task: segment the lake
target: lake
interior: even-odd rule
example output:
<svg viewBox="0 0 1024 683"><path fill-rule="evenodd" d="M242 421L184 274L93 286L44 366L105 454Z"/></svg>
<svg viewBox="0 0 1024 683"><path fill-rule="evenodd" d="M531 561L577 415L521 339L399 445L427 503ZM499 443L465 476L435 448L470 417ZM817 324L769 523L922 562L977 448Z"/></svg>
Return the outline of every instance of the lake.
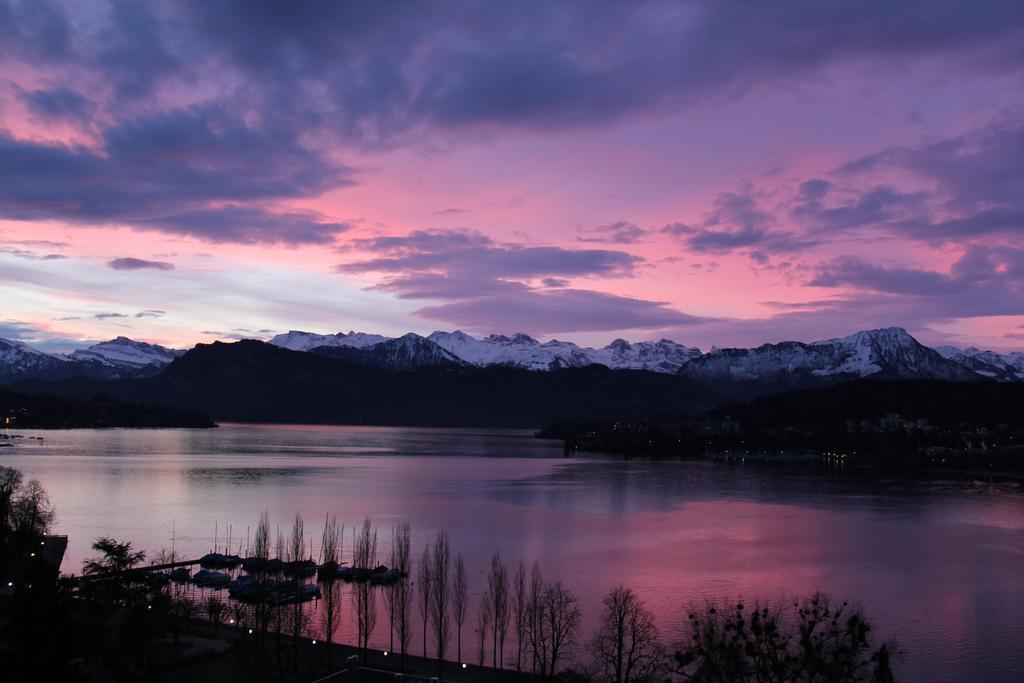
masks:
<svg viewBox="0 0 1024 683"><path fill-rule="evenodd" d="M860 603L885 637L894 639L907 655L897 670L900 681L1024 681L1024 491L1018 483L959 480L914 480L821 469L590 456L565 458L558 443L537 440L525 431L339 427L225 425L215 430L114 430L18 431L43 438L0 451L0 462L41 480L57 508L56 531L70 536L64 572L78 572L93 539L104 534L127 540L152 554L173 544L180 555L198 557L230 536L234 553L265 510L285 534L299 511L317 549L325 515L334 514L346 525L345 554L351 552L351 527L367 516L380 528L380 558L386 560L392 525L409 520L413 529L413 558L439 529L448 529L454 550L465 554L474 605L492 552L499 551L509 563L538 559L546 578L563 581L579 596L588 638L605 591L620 583L633 587L655 612L664 635L675 639L687 606L713 598L778 601L819 590ZM388 644L387 619L381 610L373 643ZM355 640L347 600L340 640Z"/></svg>

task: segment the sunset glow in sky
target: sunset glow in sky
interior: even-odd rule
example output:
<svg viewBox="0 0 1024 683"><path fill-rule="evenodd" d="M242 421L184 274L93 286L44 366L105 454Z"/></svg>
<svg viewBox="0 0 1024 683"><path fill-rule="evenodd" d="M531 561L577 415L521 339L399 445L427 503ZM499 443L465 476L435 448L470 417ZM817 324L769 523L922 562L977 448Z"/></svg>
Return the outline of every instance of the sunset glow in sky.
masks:
<svg viewBox="0 0 1024 683"><path fill-rule="evenodd" d="M925 343L1024 349L1024 3L970 0L829 2L427 2L86 1L0 0L0 336L61 350L120 335L180 347L215 339L262 338L291 329L396 333L459 329L478 334L523 332L591 344L666 337L704 348L826 338L874 327L902 325Z"/></svg>

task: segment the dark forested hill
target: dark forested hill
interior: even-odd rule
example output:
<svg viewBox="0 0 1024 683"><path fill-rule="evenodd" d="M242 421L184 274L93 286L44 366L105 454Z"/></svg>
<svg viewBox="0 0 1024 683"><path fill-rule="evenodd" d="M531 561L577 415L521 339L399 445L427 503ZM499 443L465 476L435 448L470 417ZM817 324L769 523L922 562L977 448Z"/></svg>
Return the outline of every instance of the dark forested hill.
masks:
<svg viewBox="0 0 1024 683"><path fill-rule="evenodd" d="M13 428L178 427L214 427L214 423L206 416L198 412L177 410L160 406L123 402L107 396L81 397L63 397L48 393L37 393L11 390L0 386L0 423Z"/></svg>
<svg viewBox="0 0 1024 683"><path fill-rule="evenodd" d="M720 402L719 394L686 378L670 375L592 366L544 372L498 367L479 368L444 365L401 371L391 371L313 354L287 350L249 340L230 344L198 345L154 377L106 382L78 378L21 385L47 389L64 395L89 397L100 391L124 400L161 403L178 409L200 411L218 420L295 423L382 424L457 426L539 426L560 419L640 418L692 412Z"/></svg>

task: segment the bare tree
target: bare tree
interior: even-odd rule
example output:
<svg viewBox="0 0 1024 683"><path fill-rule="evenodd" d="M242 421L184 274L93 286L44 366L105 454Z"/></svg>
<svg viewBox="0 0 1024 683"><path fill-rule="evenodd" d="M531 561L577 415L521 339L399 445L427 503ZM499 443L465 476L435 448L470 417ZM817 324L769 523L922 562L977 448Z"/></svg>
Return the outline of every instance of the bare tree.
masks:
<svg viewBox="0 0 1024 683"><path fill-rule="evenodd" d="M510 615L509 608L509 591L507 571L498 552L492 556L491 565L487 580L487 595L491 604L492 630L492 659L495 670L499 667L499 661L503 666L503 650Z"/></svg>
<svg viewBox="0 0 1024 683"><path fill-rule="evenodd" d="M484 681L484 670L486 658L486 647L492 620L492 604L487 594L481 595L481 602L477 611L477 648L478 662L480 669L480 680Z"/></svg>
<svg viewBox="0 0 1024 683"><path fill-rule="evenodd" d="M423 657L427 658L427 629L432 599L432 566L430 554L430 546L425 546L418 568L417 580L418 588L417 594L420 613L422 620Z"/></svg>
<svg viewBox="0 0 1024 683"><path fill-rule="evenodd" d="M295 599L290 616L290 621L292 640L292 664L293 670L297 670L298 664L298 652L299 640L306 625L307 619L304 609L304 602L297 596L304 580L297 572L294 579L297 599ZM296 513L287 549L287 560L297 565L305 558L306 550L304 523L300 513Z"/></svg>
<svg viewBox="0 0 1024 683"><path fill-rule="evenodd" d="M659 633L653 615L631 589L620 586L613 589L603 600L604 609L598 630L588 647L603 680L612 683L649 683L656 680L666 667L666 651L661 642Z"/></svg>
<svg viewBox="0 0 1024 683"><path fill-rule="evenodd" d="M395 600L397 593L397 582L386 585L384 592L385 605L388 617L389 639L388 651L394 651L394 638L396 627L396 605ZM397 556L397 527L392 526L392 540L388 564L392 571L398 571L397 568L398 561Z"/></svg>
<svg viewBox="0 0 1024 683"><path fill-rule="evenodd" d="M545 584L538 564L535 560L532 568L529 591L527 597L527 606L526 625L532 660L532 674L541 676L547 670L548 654L548 646L545 634L545 625L544 596Z"/></svg>
<svg viewBox="0 0 1024 683"><path fill-rule="evenodd" d="M549 666L547 674L549 678L554 679L559 658L565 655L572 647L578 634L581 617L578 601L572 593L559 582L545 586L543 596L544 626L544 634L549 650Z"/></svg>
<svg viewBox="0 0 1024 683"><path fill-rule="evenodd" d="M444 529L438 533L434 546L432 576L431 623L435 641L438 664L438 677L443 675L443 662L445 657L450 636L449 611L450 604L449 581L450 553L448 535Z"/></svg>
<svg viewBox="0 0 1024 683"><path fill-rule="evenodd" d="M363 661L366 662L368 651L368 643L376 623L376 604L374 598L374 586L368 579L355 583L354 597L359 644L363 652ZM364 522L360 533L355 544L353 559L356 568L372 569L376 564L377 542L377 533L367 517Z"/></svg>
<svg viewBox="0 0 1024 683"><path fill-rule="evenodd" d="M37 479L30 479L17 493L12 506L13 531L16 538L35 540L46 533L55 518L55 510L45 490Z"/></svg>
<svg viewBox="0 0 1024 683"><path fill-rule="evenodd" d="M411 635L411 619L412 587L409 580L409 575L411 567L411 531L409 523L402 523L397 529L395 539L395 554L394 567L400 573L400 578L394 585L394 602L395 618L394 629L398 636L401 653L401 671L405 673L405 657L410 645Z"/></svg>
<svg viewBox="0 0 1024 683"><path fill-rule="evenodd" d="M18 469L6 467L0 467L0 548L6 546L11 532L14 526L13 519L14 506L16 495L22 486L23 476Z"/></svg>
<svg viewBox="0 0 1024 683"><path fill-rule="evenodd" d="M213 626L214 637L216 637L220 623L222 623L224 614L227 610L227 606L222 599L216 596L209 596L206 600L203 606L204 610L208 617L210 622Z"/></svg>
<svg viewBox="0 0 1024 683"><path fill-rule="evenodd" d="M333 638L341 613L341 585L336 573L342 550L343 538L343 527L339 527L335 516L328 516L325 525L322 538L322 560L327 569L322 578L324 590L321 614L324 628L327 653L328 670L333 671Z"/></svg>
<svg viewBox="0 0 1024 683"><path fill-rule="evenodd" d="M451 589L452 597L452 611L456 623L457 639L457 656L459 663L463 661L461 653L461 636L466 617L468 592L468 587L463 558L461 553L457 555Z"/></svg>
<svg viewBox="0 0 1024 683"><path fill-rule="evenodd" d="M254 633L254 650L256 654L252 664L255 672L262 676L265 665L268 635L278 610L270 598L271 579L268 565L271 552L271 532L268 514L265 510L261 515L255 532L252 555L255 559L254 570L255 589L253 594L252 617Z"/></svg>
<svg viewBox="0 0 1024 683"><path fill-rule="evenodd" d="M826 595L817 593L785 605L769 606L755 604L752 610L741 602L733 605L709 603L703 608L690 611L683 639L674 655L676 666L673 672L676 680L710 683L752 683L764 681L826 681L891 683L894 679L891 667L899 652L888 642L878 643L872 636L873 626L860 609L846 602L837 603Z"/></svg>
<svg viewBox="0 0 1024 683"><path fill-rule="evenodd" d="M268 592L266 601L273 624L274 634L274 653L278 670L278 676L282 681L284 677L284 664L285 658L283 654L284 644L284 635L287 630L286 618L289 611L274 601ZM278 525L275 546L277 558L283 561L287 558L286 543Z"/></svg>
<svg viewBox="0 0 1024 683"><path fill-rule="evenodd" d="M512 597L513 613L513 622L515 630L516 646L516 672L522 672L522 660L529 607L526 580L526 572L524 562L520 559L513 582L513 593Z"/></svg>

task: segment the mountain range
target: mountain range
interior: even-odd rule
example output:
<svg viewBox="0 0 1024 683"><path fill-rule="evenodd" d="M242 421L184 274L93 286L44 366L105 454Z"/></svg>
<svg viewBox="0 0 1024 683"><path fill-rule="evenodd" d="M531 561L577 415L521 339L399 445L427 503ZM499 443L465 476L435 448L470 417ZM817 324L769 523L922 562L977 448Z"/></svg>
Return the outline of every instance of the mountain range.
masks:
<svg viewBox="0 0 1024 683"><path fill-rule="evenodd" d="M484 367L498 366L534 371L548 371L599 365L615 370L638 370L679 375L706 384L760 385L790 388L868 377L891 379L936 379L950 381L992 380L1006 382L1024 381L1024 352L1005 353L943 346L933 349L921 344L900 327L856 332L851 336L808 343L790 341L749 348L715 348L706 353L667 339L654 342L629 342L619 338L602 348L590 348L559 340L541 342L525 334L492 335L479 339L460 331L434 332L425 337L411 333L395 338L357 332L328 335L294 331L272 337L268 345L293 351L311 353L364 366L393 371L449 366ZM187 352L119 337L64 355L47 353L20 342L0 339L0 383L12 383L26 379L57 380L77 376L99 379L131 378L157 374Z"/></svg>
<svg viewBox="0 0 1024 683"><path fill-rule="evenodd" d="M748 349L713 349L705 353L669 340L631 343L621 339L596 349L556 340L541 342L526 335L474 337L459 331L395 337L352 332L324 335L294 331L264 341L200 344L185 352L121 337L64 355L46 353L19 342L0 340L0 384L10 384L20 391L41 392L82 400L104 397L142 405L162 405L176 411L200 411L217 420L231 421L469 426L538 426L559 420L638 419L700 411L741 399L793 390L833 386L856 380L919 380L997 385L1024 380L1024 353L1001 354L974 349L928 348L900 328L885 328L817 342L785 342Z"/></svg>

